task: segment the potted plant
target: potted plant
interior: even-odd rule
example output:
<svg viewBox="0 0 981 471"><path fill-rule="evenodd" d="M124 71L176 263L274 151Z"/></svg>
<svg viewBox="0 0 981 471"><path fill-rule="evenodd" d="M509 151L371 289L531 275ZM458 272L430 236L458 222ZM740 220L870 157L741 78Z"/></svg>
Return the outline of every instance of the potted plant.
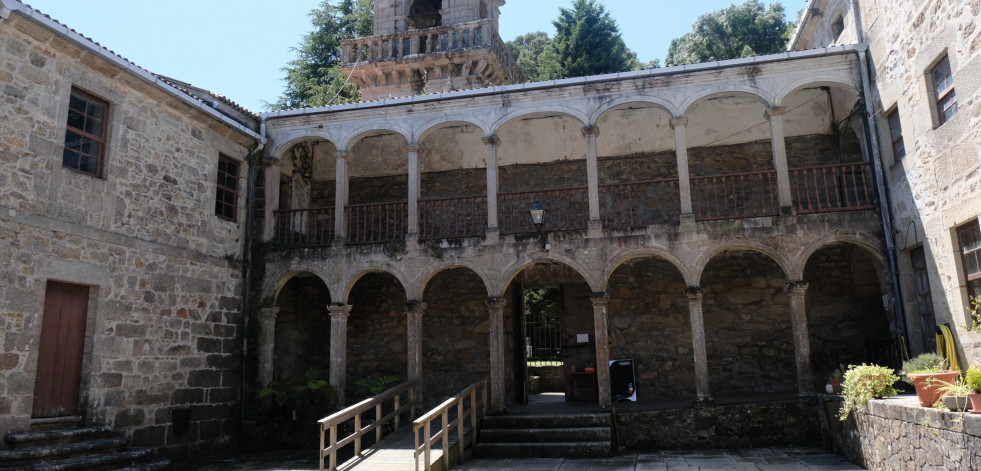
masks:
<svg viewBox="0 0 981 471"><path fill-rule="evenodd" d="M977 368L969 368L966 374L965 381L969 389L972 391L969 397L972 403L972 414L981 414L981 371Z"/></svg>
<svg viewBox="0 0 981 471"><path fill-rule="evenodd" d="M939 388L942 393L942 402L945 407L951 411L957 412L964 411L970 408L969 403L969 395L971 390L964 380L958 379L951 383L945 383Z"/></svg>
<svg viewBox="0 0 981 471"><path fill-rule="evenodd" d="M842 374L842 369L844 369L844 365L840 368L836 368L829 377L828 382L826 385L826 392L830 394L841 394L842 392L841 380Z"/></svg>
<svg viewBox="0 0 981 471"><path fill-rule="evenodd" d="M845 373L842 388L843 400L839 414L841 420L847 419L851 412L865 412L866 403L870 400L898 394L893 385L899 379L894 370L883 366L863 364L859 366L852 365Z"/></svg>
<svg viewBox="0 0 981 471"><path fill-rule="evenodd" d="M946 370L946 359L935 353L924 353L903 363L903 372L915 389L921 406L930 407L940 400L943 394L940 389L944 383L952 384L960 373Z"/></svg>

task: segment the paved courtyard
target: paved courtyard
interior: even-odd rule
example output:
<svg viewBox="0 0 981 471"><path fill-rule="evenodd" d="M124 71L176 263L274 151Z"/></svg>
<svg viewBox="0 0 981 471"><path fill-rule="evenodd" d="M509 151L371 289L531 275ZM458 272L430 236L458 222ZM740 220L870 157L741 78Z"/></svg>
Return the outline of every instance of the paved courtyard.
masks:
<svg viewBox="0 0 981 471"><path fill-rule="evenodd" d="M813 471L863 470L837 455L824 453L823 449L811 448L761 448L759 449L733 450L674 451L643 453L628 453L605 459L545 459L535 458L513 459L476 459L455 467L453 471L518 470L526 471L643 471L676 470L705 471L718 470L761 471L777 470L784 471ZM208 459L171 465L172 471L318 471L318 463L314 452L312 457L305 453L285 452L245 456ZM359 471L412 471L412 469L400 470L389 467L382 469L371 469L358 466L352 469Z"/></svg>

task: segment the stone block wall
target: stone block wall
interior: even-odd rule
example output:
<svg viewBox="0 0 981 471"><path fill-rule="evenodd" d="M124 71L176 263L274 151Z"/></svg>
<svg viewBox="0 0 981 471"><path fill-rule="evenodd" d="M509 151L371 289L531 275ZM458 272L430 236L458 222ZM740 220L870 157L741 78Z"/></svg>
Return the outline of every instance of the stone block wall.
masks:
<svg viewBox="0 0 981 471"><path fill-rule="evenodd" d="M135 445L161 447L174 456L229 443L235 435L240 395L241 311L242 277L238 261L243 238L245 191L240 192L239 222L226 221L215 216L215 186L219 153L241 162L239 187L244 189L247 165L243 160L255 140L165 90L15 12L0 24L0 86L4 91L0 107L0 259L6 261L0 272L0 434L29 429L46 286L49 280L90 286L79 409L85 423L110 425L132 437ZM61 167L69 95L73 86L109 101L108 137L103 174L100 178ZM175 437L171 415L174 408L191 408L191 426L187 433Z"/></svg>
<svg viewBox="0 0 981 471"><path fill-rule="evenodd" d="M357 380L386 376L397 376L400 384L407 379L407 334L406 297L405 290L394 276L381 273L368 273L352 287L348 302L352 307L347 326L347 378L346 403L352 404L371 395L358 389Z"/></svg>

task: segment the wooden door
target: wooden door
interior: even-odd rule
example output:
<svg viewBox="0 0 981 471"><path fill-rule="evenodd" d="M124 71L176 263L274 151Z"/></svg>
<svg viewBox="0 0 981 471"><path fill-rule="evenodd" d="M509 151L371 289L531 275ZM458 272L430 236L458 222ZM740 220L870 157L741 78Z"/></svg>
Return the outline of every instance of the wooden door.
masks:
<svg viewBox="0 0 981 471"><path fill-rule="evenodd" d="M36 375L32 417L39 418L73 415L77 414L89 290L87 286L48 281L46 290Z"/></svg>

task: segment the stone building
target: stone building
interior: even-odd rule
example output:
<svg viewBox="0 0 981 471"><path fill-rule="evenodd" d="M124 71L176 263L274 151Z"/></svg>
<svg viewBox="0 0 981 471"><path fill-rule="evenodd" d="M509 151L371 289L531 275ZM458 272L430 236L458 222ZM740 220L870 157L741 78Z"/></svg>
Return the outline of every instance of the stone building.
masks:
<svg viewBox="0 0 981 471"><path fill-rule="evenodd" d="M905 312L913 351L935 349L934 329L937 324L947 324L955 333L962 363L981 363L981 333L964 329L971 324L968 295L981 296L981 230L978 223L981 210L981 108L977 103L981 93L981 33L976 29L981 20L981 1L906 1L894 2L827 0L811 0L791 49L809 49L838 44L860 43L869 45L860 56L869 79L865 111L874 117L870 140L883 165L888 204L883 209L891 221L886 232L892 236L891 251L897 260L896 268L902 287L901 306Z"/></svg>
<svg viewBox="0 0 981 471"><path fill-rule="evenodd" d="M54 423L107 425L129 436L135 445L170 449L176 454L192 452L228 442L238 428L243 328L241 255L244 245L248 156L261 143L257 116L226 99L150 73L17 0L0 1L0 261L0 435ZM178 426L176 410L188 410L190 422Z"/></svg>

